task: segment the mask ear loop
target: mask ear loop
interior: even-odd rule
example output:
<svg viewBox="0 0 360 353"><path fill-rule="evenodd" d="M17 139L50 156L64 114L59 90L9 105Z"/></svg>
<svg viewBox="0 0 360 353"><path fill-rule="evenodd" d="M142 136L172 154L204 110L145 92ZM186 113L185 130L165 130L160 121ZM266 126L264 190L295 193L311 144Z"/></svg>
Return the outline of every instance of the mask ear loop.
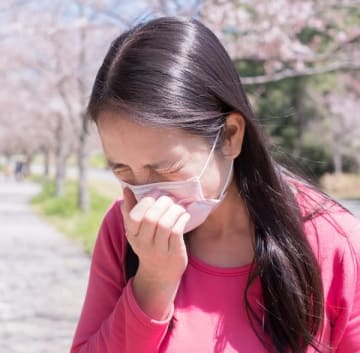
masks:
<svg viewBox="0 0 360 353"><path fill-rule="evenodd" d="M217 133L216 137L213 144L212 148L206 161L205 164L198 177L198 179L200 179L204 173L209 163L215 149L217 144L218 139L220 135L221 129L225 126L223 125L222 125Z"/></svg>
<svg viewBox="0 0 360 353"><path fill-rule="evenodd" d="M219 199L222 199L226 193L227 191L227 189L231 181L233 169L234 164L234 160L232 160L229 172L225 183L222 192L220 194Z"/></svg>

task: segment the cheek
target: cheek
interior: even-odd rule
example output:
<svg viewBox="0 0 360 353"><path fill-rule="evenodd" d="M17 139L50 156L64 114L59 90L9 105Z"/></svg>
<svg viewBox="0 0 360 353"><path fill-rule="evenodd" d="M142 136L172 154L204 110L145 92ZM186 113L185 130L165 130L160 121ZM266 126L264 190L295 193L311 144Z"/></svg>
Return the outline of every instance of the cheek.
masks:
<svg viewBox="0 0 360 353"><path fill-rule="evenodd" d="M209 168L204 174L201 179L201 183L204 197L207 198L216 198L218 197L225 182L225 171L223 170L218 166L212 166L211 169L209 165Z"/></svg>

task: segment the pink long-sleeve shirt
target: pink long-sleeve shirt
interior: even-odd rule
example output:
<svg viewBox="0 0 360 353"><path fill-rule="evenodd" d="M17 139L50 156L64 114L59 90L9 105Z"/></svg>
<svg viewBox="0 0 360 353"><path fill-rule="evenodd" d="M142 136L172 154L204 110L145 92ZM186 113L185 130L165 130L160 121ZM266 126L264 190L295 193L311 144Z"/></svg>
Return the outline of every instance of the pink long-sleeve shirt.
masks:
<svg viewBox="0 0 360 353"><path fill-rule="evenodd" d="M188 266L184 274L169 317L162 321L155 320L144 313L137 303L133 293L131 278L126 284L123 265L124 261L126 241L120 206L120 201L116 201L108 211L102 223L94 249L87 292L70 353L182 353L186 352L201 353L262 353L268 352L253 332L249 323L242 298L251 265L234 268L218 268L205 263L196 258L190 252ZM328 210L329 215L320 213L314 220L305 223L306 234L321 267L325 299L325 320L323 329L319 334L319 339L323 345L323 352L350 353L360 353L360 221L336 205ZM250 301L255 307L261 300L261 286L259 280L251 287L249 295ZM314 206L298 195L298 201L303 213L311 211ZM169 325L172 315L176 318L173 329L169 329ZM315 352L311 347L307 353Z"/></svg>

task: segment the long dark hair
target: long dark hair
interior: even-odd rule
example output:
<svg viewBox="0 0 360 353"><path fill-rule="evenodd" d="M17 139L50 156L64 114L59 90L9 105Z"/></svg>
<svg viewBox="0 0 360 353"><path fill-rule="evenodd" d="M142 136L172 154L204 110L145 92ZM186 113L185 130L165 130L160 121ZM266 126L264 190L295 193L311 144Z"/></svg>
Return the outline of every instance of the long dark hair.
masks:
<svg viewBox="0 0 360 353"><path fill-rule="evenodd" d="M250 322L255 332L264 345L275 348L278 353L304 353L309 345L320 351L316 336L323 324L324 304L322 282L319 266L304 232L304 219L290 185L292 179L301 180L273 160L264 137L244 91L238 74L228 54L216 36L205 26L196 20L176 17L162 17L136 26L120 35L112 44L98 72L88 107L89 116L96 122L100 112L109 110L128 113L137 122L150 126L175 127L209 139L211 144L229 112L239 112L247 122L241 154L235 159L234 173L238 189L249 210L252 220L256 226L255 255L244 298ZM264 317L259 317L257 308L251 307L247 292L256 278L261 280L263 299ZM129 246L125 265L128 278L136 273L138 262L137 257ZM217 149L221 146L227 132L223 130ZM315 215L306 215L308 219Z"/></svg>

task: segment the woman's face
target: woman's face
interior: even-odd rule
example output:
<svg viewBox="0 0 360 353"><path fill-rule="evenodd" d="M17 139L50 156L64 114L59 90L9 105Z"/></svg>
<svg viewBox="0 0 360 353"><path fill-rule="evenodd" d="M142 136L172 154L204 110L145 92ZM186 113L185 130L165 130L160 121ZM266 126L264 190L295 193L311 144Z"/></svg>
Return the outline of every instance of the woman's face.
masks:
<svg viewBox="0 0 360 353"><path fill-rule="evenodd" d="M200 175L210 153L212 147L204 138L187 133L181 129L169 128L155 128L145 127L133 122L129 119L116 113L104 112L99 115L97 124L104 152L110 167L117 178L130 184L137 185L167 181L182 181ZM203 193L206 198L217 198L223 187L233 158L227 157L220 151L215 151L210 159L207 167L201 179Z"/></svg>

